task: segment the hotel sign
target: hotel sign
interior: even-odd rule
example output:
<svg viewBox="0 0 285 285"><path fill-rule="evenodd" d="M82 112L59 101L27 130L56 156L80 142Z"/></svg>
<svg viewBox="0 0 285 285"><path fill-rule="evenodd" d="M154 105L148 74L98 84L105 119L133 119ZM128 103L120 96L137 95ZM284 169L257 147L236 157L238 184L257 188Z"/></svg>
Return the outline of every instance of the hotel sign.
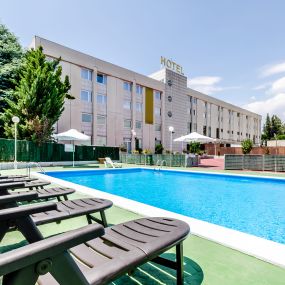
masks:
<svg viewBox="0 0 285 285"><path fill-rule="evenodd" d="M160 61L162 66L166 67L166 68L171 70L182 75L184 75L182 66L178 64L173 61L162 56L161 57Z"/></svg>

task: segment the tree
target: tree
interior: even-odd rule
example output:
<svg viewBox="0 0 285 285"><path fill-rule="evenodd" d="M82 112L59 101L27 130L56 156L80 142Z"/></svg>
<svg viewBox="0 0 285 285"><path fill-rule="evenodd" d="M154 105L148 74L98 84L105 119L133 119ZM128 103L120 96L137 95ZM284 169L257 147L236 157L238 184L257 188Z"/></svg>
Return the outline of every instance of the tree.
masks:
<svg viewBox="0 0 285 285"><path fill-rule="evenodd" d="M14 34L9 31L3 24L0 24L0 114L4 112L4 110L7 106L5 98L10 98L8 99L13 100L12 96L12 92L15 87L14 81L18 78L18 73L21 62L23 56L23 52L22 48ZM2 137L4 133L3 123L0 122L0 137Z"/></svg>
<svg viewBox="0 0 285 285"><path fill-rule="evenodd" d="M269 115L268 112L266 118L263 128L263 139L266 140L270 140L271 136L272 128L271 124L271 120Z"/></svg>
<svg viewBox="0 0 285 285"><path fill-rule="evenodd" d="M13 92L14 100L5 99L8 105L2 117L4 124L5 133L7 137L13 137L14 127L11 122L12 116L18 116L20 120L18 127L19 138L33 141L40 144L43 142L50 140L54 125L58 120L64 109L64 99L75 99L67 93L71 88L68 76L62 81L61 78L62 72L62 68L59 64L61 59L47 61L41 47L35 50L31 50L26 53L19 76L20 80L15 83L15 91Z"/></svg>
<svg viewBox="0 0 285 285"><path fill-rule="evenodd" d="M251 151L253 147L253 143L252 140L248 139L245 139L247 140L242 141L241 145L243 154L249 154Z"/></svg>
<svg viewBox="0 0 285 285"><path fill-rule="evenodd" d="M278 116L274 115L270 118L269 114L267 114L266 119L264 124L263 129L262 139L266 141L269 140L273 139L276 136L283 135L284 133L284 125L283 125L281 120Z"/></svg>
<svg viewBox="0 0 285 285"><path fill-rule="evenodd" d="M273 115L271 119L272 130L273 138L276 134L276 136L279 135L283 134L283 128L281 119L278 116L274 115Z"/></svg>

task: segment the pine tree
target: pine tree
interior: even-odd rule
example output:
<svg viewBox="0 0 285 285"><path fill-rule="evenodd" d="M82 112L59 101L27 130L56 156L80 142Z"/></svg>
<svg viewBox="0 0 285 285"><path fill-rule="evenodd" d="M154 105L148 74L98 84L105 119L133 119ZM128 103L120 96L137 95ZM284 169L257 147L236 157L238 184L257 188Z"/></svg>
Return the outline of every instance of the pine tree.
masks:
<svg viewBox="0 0 285 285"><path fill-rule="evenodd" d="M23 56L23 52L22 48L14 34L9 31L3 24L0 24L0 114L3 113L4 109L7 105L5 99L7 96L11 100L13 100L12 95L12 91L15 86L14 82L18 77L18 72L21 62ZM0 137L3 137L4 132L3 123L0 122Z"/></svg>
<svg viewBox="0 0 285 285"><path fill-rule="evenodd" d="M50 140L54 125L58 120L64 109L64 103L65 99L75 99L68 92L71 86L67 75L63 81L61 80L62 68L59 64L61 59L47 61L41 46L39 49L27 51L25 55L20 73L20 80L15 83L16 87L13 93L15 100L5 99L8 105L2 117L4 124L5 133L7 137L13 137L14 126L10 119L14 116L18 116L20 119L18 126L19 139L25 139L33 141L40 144L46 141Z"/></svg>
<svg viewBox="0 0 285 285"><path fill-rule="evenodd" d="M271 119L272 130L273 138L276 134L276 136L281 135L283 134L283 130L282 123L281 119L278 116L274 115L273 115Z"/></svg>
<svg viewBox="0 0 285 285"><path fill-rule="evenodd" d="M267 112L267 114L264 126L263 127L263 139L266 140L270 140L271 136L272 130L271 120L269 115Z"/></svg>

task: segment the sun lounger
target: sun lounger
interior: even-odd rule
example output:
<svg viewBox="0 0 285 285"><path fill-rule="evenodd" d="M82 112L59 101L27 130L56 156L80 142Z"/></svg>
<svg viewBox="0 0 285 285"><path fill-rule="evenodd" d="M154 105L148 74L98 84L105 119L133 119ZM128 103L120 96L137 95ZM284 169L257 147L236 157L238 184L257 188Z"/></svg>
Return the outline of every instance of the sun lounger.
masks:
<svg viewBox="0 0 285 285"><path fill-rule="evenodd" d="M90 225L94 221L101 224L105 227L108 227L107 220L105 214L105 210L111 207L114 204L109 200L98 198L84 198L82 199L78 199L58 202L53 204L56 204L56 208L50 211L41 212L33 214L31 214L31 218L36 225L40 225L49 223L54 222L59 222L68 219L86 215L87 220ZM33 200L37 199L38 194L31 192L17 195L8 195L0 196L0 208L3 209L11 208L12 210L21 208L28 210L35 205L21 206L19 208L17 202L21 202L26 201ZM100 213L101 220L93 216L94 213Z"/></svg>
<svg viewBox="0 0 285 285"><path fill-rule="evenodd" d="M34 285L37 281L42 285L60 285L107 284L124 274L132 271L137 267L149 261L175 269L177 273L177 285L183 285L183 248L182 243L189 233L189 225L179 220L164 218L144 218L124 223L105 229L105 234L103 228L98 225L91 225L43 240L42 236L28 215L47 210L47 207L53 208L54 204L46 204L37 209L32 207L26 211L21 207L0 211L0 220L3 225L0 230L8 224L15 223L30 243L34 243L0 255L0 275L4 275L2 284L17 285ZM168 260L158 256L174 246L176 247L176 261Z"/></svg>
<svg viewBox="0 0 285 285"><path fill-rule="evenodd" d="M20 178L8 178L0 179L0 184L6 183L21 182L29 182L37 180L37 178L22 177Z"/></svg>
<svg viewBox="0 0 285 285"><path fill-rule="evenodd" d="M0 179L6 179L13 178L11 179L18 178L28 178L28 176L26 175L1 175L0 173Z"/></svg>
<svg viewBox="0 0 285 285"><path fill-rule="evenodd" d="M63 196L64 200L68 200L67 196L75 192L75 190L71 188L65 187L53 187L45 188L43 187L50 184L50 182L35 180L35 181L25 182L20 181L14 182L4 183L0 183L0 195L6 195L10 194L17 195L21 193L28 192L29 192L32 190L39 194L37 199L43 199L47 200L51 198L57 198L59 202ZM28 190L15 191L15 189L20 189L22 188L27 188L30 190L26 191Z"/></svg>
<svg viewBox="0 0 285 285"><path fill-rule="evenodd" d="M113 162L110 157L105 157L105 159L104 163L106 168L111 168L109 167L114 168L122 168L122 164Z"/></svg>

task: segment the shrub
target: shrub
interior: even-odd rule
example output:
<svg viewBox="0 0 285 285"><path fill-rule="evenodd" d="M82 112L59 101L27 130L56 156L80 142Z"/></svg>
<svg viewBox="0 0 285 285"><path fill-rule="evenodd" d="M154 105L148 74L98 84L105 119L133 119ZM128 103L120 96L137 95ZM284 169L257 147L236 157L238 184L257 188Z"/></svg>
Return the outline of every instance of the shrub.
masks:
<svg viewBox="0 0 285 285"><path fill-rule="evenodd" d="M155 147L155 154L162 154L163 150L164 149L162 144L157 144Z"/></svg>
<svg viewBox="0 0 285 285"><path fill-rule="evenodd" d="M247 140L242 141L241 145L243 154L249 154L251 151L253 147L253 142L249 139L245 139Z"/></svg>
<svg viewBox="0 0 285 285"><path fill-rule="evenodd" d="M122 145L121 144L119 148L121 152L127 152L126 146L123 144Z"/></svg>
<svg viewBox="0 0 285 285"><path fill-rule="evenodd" d="M201 146L199 142L191 142L189 145L189 149L190 153L192 153L199 154L201 150Z"/></svg>

